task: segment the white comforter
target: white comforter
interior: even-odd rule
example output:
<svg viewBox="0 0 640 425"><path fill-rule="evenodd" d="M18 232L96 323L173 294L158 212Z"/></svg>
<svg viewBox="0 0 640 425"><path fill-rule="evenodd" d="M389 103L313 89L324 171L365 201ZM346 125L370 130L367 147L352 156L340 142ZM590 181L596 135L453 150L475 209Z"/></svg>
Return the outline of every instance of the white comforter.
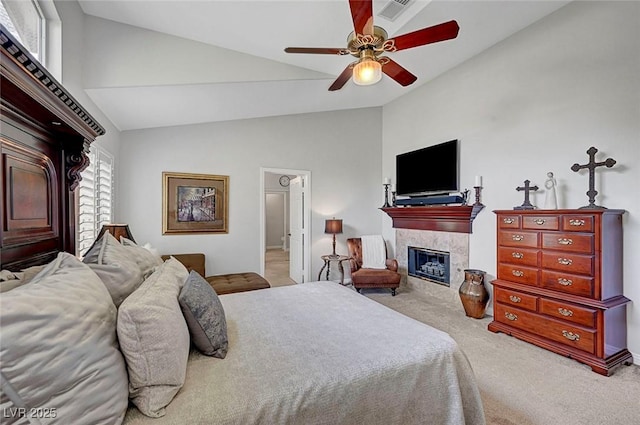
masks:
<svg viewBox="0 0 640 425"><path fill-rule="evenodd" d="M154 419L145 417L134 408L130 408L124 421L126 425L149 424L159 425L170 424L358 424L402 425L415 424L484 424L484 416L479 393L471 367L456 343L446 334L385 307L349 289L331 282L315 282L304 284L221 296L228 324L229 351L225 359L212 358L193 352L189 361L185 385L167 408L165 417Z"/></svg>

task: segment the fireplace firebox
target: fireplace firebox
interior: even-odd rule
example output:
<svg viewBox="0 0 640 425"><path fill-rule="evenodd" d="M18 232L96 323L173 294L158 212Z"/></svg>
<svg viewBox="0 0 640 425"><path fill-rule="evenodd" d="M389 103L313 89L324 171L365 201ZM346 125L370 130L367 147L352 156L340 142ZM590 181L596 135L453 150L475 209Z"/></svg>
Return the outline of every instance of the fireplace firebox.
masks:
<svg viewBox="0 0 640 425"><path fill-rule="evenodd" d="M435 282L448 287L450 286L450 253L448 252L408 246L408 275L419 278Z"/></svg>

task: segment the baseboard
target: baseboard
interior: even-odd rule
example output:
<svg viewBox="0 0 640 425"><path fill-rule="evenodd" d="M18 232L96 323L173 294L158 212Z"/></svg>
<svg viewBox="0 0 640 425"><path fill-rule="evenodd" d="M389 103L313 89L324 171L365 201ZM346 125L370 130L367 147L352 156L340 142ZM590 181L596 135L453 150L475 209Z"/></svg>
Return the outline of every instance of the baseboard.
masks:
<svg viewBox="0 0 640 425"><path fill-rule="evenodd" d="M631 353L632 357L633 355L633 360L634 364L640 366L640 354L632 352Z"/></svg>

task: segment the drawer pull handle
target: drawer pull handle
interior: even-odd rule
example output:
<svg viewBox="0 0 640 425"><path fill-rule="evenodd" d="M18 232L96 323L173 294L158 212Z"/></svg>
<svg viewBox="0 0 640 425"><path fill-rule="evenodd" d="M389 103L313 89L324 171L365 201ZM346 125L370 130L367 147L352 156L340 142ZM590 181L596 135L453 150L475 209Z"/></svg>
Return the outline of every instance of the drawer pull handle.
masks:
<svg viewBox="0 0 640 425"><path fill-rule="evenodd" d="M524 256L524 254L519 252L513 252L512 255L512 257L518 259L522 259Z"/></svg>
<svg viewBox="0 0 640 425"><path fill-rule="evenodd" d="M509 298L512 302L516 303L520 303L521 302L521 298L517 296L511 295L510 294Z"/></svg>
<svg viewBox="0 0 640 425"><path fill-rule="evenodd" d="M573 282L572 281L571 279L559 278L557 280L560 285L565 286L571 286Z"/></svg>
<svg viewBox="0 0 640 425"><path fill-rule="evenodd" d="M572 264L572 260L571 259L563 258L558 258L558 263L562 265L570 265Z"/></svg>
<svg viewBox="0 0 640 425"><path fill-rule="evenodd" d="M505 316L508 320L512 321L516 321L518 317L517 315L507 312L505 312Z"/></svg>
<svg viewBox="0 0 640 425"><path fill-rule="evenodd" d="M562 238L558 239L558 244L563 245L572 245L573 243L572 239L568 238Z"/></svg>
<svg viewBox="0 0 640 425"><path fill-rule="evenodd" d="M524 237L523 235L515 234L513 235L512 236L512 240L515 241L521 241L525 238Z"/></svg>
<svg viewBox="0 0 640 425"><path fill-rule="evenodd" d="M533 220L534 222L535 223L539 225L543 225L545 222L545 220L543 219L538 218L538 219Z"/></svg>
<svg viewBox="0 0 640 425"><path fill-rule="evenodd" d="M569 317L573 316L573 311L572 311L568 309L562 308L558 308L558 311L562 316Z"/></svg>
<svg viewBox="0 0 640 425"><path fill-rule="evenodd" d="M585 220L579 219L572 219L568 221L571 226L584 226L585 224Z"/></svg>
<svg viewBox="0 0 640 425"><path fill-rule="evenodd" d="M563 330L562 333L563 336L568 339L572 341L579 341L580 339L580 338L579 334L570 332L565 330Z"/></svg>
<svg viewBox="0 0 640 425"><path fill-rule="evenodd" d="M520 277L524 276L524 272L519 270L513 270L512 273L513 276Z"/></svg>
<svg viewBox="0 0 640 425"><path fill-rule="evenodd" d="M511 218L503 218L503 223L507 224L511 224L515 222L515 219Z"/></svg>

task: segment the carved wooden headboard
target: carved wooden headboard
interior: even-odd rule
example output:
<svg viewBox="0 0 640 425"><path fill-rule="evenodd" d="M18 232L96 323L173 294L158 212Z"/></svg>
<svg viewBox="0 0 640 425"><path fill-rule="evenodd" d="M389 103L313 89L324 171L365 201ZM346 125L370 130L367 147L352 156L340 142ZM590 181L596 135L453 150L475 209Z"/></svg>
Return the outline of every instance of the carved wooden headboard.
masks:
<svg viewBox="0 0 640 425"><path fill-rule="evenodd" d="M14 270L45 263L52 259L61 251L75 253L76 224L74 191L80 180L80 172L86 168L89 162L87 155L90 145L96 137L105 133L104 129L8 32L5 27L0 25L1 108L0 139L1 147L0 178L2 182L0 217L0 268Z"/></svg>

